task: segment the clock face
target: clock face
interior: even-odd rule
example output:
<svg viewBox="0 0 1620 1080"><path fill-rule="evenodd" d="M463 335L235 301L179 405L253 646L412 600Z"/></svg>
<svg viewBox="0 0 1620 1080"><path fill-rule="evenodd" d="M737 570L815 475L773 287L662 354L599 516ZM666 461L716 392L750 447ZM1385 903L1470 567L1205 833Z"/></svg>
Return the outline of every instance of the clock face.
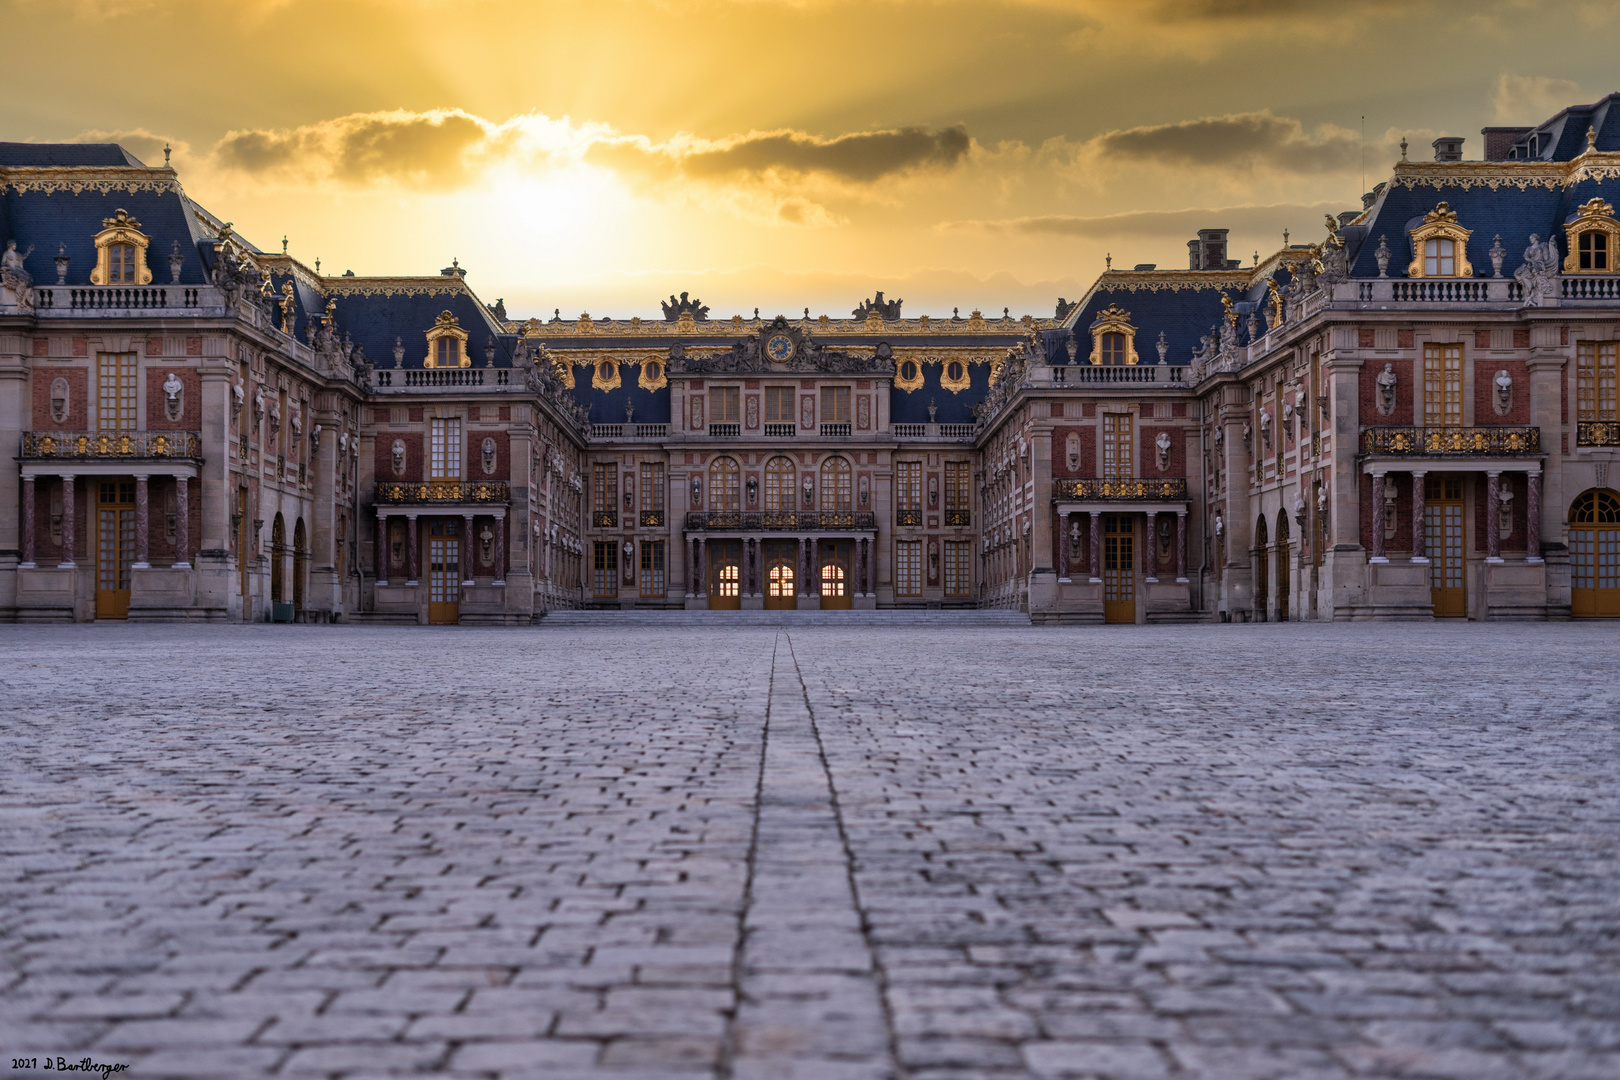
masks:
<svg viewBox="0 0 1620 1080"><path fill-rule="evenodd" d="M794 352L792 339L785 334L777 334L768 339L765 348L767 355L772 359L778 362L785 362Z"/></svg>

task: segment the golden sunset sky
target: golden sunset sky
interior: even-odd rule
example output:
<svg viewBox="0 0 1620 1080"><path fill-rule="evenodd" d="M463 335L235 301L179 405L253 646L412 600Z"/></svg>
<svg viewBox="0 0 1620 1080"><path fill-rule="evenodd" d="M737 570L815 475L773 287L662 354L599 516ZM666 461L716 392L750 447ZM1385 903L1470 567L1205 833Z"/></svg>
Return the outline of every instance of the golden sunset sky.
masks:
<svg viewBox="0 0 1620 1080"><path fill-rule="evenodd" d="M1467 135L1466 156L1480 157L1482 125L1528 123L1620 87L1620 5L1612 2L1305 0L1005 0L698 0L0 0L6 93L0 96L0 140L119 141L153 165L168 142L187 190L261 248L289 250L328 273L433 274L457 257L479 294L519 315L657 316L659 299L686 289L722 314L845 313L876 288L906 300L906 315L974 309L1050 314L1057 297L1078 298L1105 263L1185 266L1185 241L1200 227L1231 227L1234 256L1320 236L1323 212L1360 207L1364 119L1367 186L1385 177L1404 134L1424 159L1436 134Z"/></svg>

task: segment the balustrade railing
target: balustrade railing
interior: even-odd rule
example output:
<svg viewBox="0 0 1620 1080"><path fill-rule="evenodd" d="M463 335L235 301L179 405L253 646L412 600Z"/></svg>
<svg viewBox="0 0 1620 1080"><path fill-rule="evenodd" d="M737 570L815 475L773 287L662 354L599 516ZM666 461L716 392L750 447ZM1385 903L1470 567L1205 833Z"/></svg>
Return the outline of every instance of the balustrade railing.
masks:
<svg viewBox="0 0 1620 1080"><path fill-rule="evenodd" d="M824 423L820 424L820 437L851 437L853 428L851 423L845 422Z"/></svg>
<svg viewBox="0 0 1620 1080"><path fill-rule="evenodd" d="M1433 278L1429 279L1396 280L1391 283L1393 299L1397 301L1448 302L1482 302L1488 300L1489 283L1485 280Z"/></svg>
<svg viewBox="0 0 1620 1080"><path fill-rule="evenodd" d="M504 482L475 482L451 480L434 480L422 482L383 482L378 484L376 501L380 505L482 503L496 504L509 502L509 485Z"/></svg>
<svg viewBox="0 0 1620 1080"><path fill-rule="evenodd" d="M1183 478L1106 477L1102 478L1065 478L1053 480L1054 499L1070 501L1142 502L1182 502L1188 499L1187 481Z"/></svg>
<svg viewBox="0 0 1620 1080"><path fill-rule="evenodd" d="M741 423L729 422L721 422L719 423L709 423L708 428L709 437L724 438L737 438L741 436Z"/></svg>
<svg viewBox="0 0 1620 1080"><path fill-rule="evenodd" d="M46 312L63 311L82 312L198 308L200 304L200 290L194 287L174 286L157 287L113 286L88 287L41 287L36 289L36 308Z"/></svg>
<svg viewBox="0 0 1620 1080"><path fill-rule="evenodd" d="M90 432L86 431L24 432L22 442L21 458L82 459L175 459L200 460L200 433L185 431L125 431Z"/></svg>
<svg viewBox="0 0 1620 1080"><path fill-rule="evenodd" d="M767 422L764 426L764 435L769 438L792 437L796 436L796 425L791 422Z"/></svg>
<svg viewBox="0 0 1620 1080"><path fill-rule="evenodd" d="M685 530L689 532L714 531L857 531L876 530L876 514L869 511L790 511L756 512L718 511L705 512L693 511L685 515Z"/></svg>
<svg viewBox="0 0 1620 1080"><path fill-rule="evenodd" d="M1363 428L1361 452L1371 455L1398 456L1487 456L1540 454L1540 429L1533 426L1496 425L1469 427L1457 426L1435 427L1379 426Z"/></svg>
<svg viewBox="0 0 1620 1080"><path fill-rule="evenodd" d="M1571 276L1560 279L1560 298L1572 300L1620 300L1620 277L1610 276Z"/></svg>
<svg viewBox="0 0 1620 1080"><path fill-rule="evenodd" d="M1077 364L1057 366L1052 369L1055 377L1060 371L1065 375L1061 381L1065 384L1183 384L1185 375L1185 366L1161 364L1110 365Z"/></svg>
<svg viewBox="0 0 1620 1080"><path fill-rule="evenodd" d="M1610 420L1600 421L1577 421L1577 446L1596 447L1620 447L1620 421Z"/></svg>

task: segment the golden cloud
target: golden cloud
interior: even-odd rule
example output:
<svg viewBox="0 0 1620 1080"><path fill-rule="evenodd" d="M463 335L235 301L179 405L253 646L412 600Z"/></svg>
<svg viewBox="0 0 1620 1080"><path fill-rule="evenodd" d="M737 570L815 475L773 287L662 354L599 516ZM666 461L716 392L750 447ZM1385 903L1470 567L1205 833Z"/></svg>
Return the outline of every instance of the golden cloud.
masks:
<svg viewBox="0 0 1620 1080"><path fill-rule="evenodd" d="M1360 161L1361 143L1358 133L1328 124L1308 132L1299 120L1260 111L1207 117L1166 124L1119 129L1103 133L1079 145L1074 156L1090 166L1110 164L1125 165L1143 163L1174 167L1214 167L1309 173L1342 171L1354 166Z"/></svg>
<svg viewBox="0 0 1620 1080"><path fill-rule="evenodd" d="M1188 208L1170 211L1143 211L1094 216L1046 215L993 220L966 220L941 223L939 229L1094 239L1142 237L1160 238L1168 236L1190 238L1200 228L1227 228L1239 233L1277 233L1279 241L1281 230L1296 222L1295 237L1302 242L1308 235L1314 236L1325 212L1333 214L1356 207L1333 202L1230 206L1217 208Z"/></svg>
<svg viewBox="0 0 1620 1080"><path fill-rule="evenodd" d="M935 131L925 127L908 127L823 138L796 131L755 132L720 140L702 140L682 135L660 144L638 135L598 141L587 151L586 159L619 169L664 178L675 176L714 181L773 179L778 181L817 176L858 185L871 184L893 175L924 169L948 169L963 161L973 144L964 127L957 125Z"/></svg>

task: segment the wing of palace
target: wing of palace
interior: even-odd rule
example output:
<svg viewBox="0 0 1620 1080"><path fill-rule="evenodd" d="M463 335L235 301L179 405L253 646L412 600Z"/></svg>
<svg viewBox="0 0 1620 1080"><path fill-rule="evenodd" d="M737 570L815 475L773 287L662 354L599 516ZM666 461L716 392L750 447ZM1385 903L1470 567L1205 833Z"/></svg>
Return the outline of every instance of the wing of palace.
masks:
<svg viewBox="0 0 1620 1080"><path fill-rule="evenodd" d="M515 317L476 296L459 264L427 277L334 276L251 242L187 196L172 168L145 166L116 145L0 144L0 441L15 457L0 473L0 619L527 623L556 608L1021 608L1037 623L1620 616L1617 359L1620 342L1620 93L1527 128L1485 128L1483 160L1463 160L1462 138L1435 139L1433 160L1402 161L1360 201L1273 252L1235 259L1225 228L1199 230L1185 268L1110 269L1051 317L976 311L914 315L880 293L843 314L715 313L685 293L661 302L661 318Z"/></svg>

